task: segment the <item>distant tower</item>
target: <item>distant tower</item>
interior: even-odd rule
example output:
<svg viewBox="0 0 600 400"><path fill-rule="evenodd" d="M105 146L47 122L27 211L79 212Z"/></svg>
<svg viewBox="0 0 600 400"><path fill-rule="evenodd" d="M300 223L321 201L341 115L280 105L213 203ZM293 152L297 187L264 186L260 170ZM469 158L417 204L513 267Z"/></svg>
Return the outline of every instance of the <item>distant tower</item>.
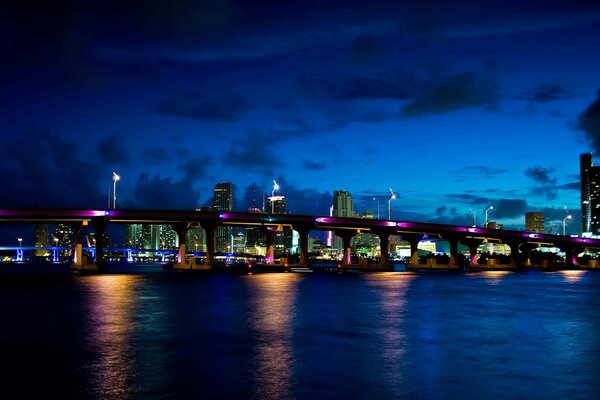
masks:
<svg viewBox="0 0 600 400"><path fill-rule="evenodd" d="M35 231L34 247L50 247L49 234L49 224L45 223L36 224ZM36 256L44 256L48 254L48 250L36 250L35 253Z"/></svg>
<svg viewBox="0 0 600 400"><path fill-rule="evenodd" d="M332 213L333 217L353 217L355 216L353 204L353 200L350 192L343 190L336 190L333 194L333 208ZM343 251L343 242L341 238L337 236L333 236L332 244L332 248L339 251Z"/></svg>
<svg viewBox="0 0 600 400"><path fill-rule="evenodd" d="M275 252L277 256L284 254L292 248L293 236L293 231L288 227L283 227L282 231L276 233L274 240ZM285 214L286 210L287 202L284 195L274 195L268 197L267 209L274 214Z"/></svg>
<svg viewBox="0 0 600 400"><path fill-rule="evenodd" d="M544 213L540 212L527 212L525 215L525 230L529 232L544 233L546 232L545 225L545 217Z"/></svg>
<svg viewBox="0 0 600 400"><path fill-rule="evenodd" d="M596 235L600 234L600 167L593 166L591 153L580 154L581 197L582 231L582 235Z"/></svg>
<svg viewBox="0 0 600 400"><path fill-rule="evenodd" d="M233 184L229 182L225 183L217 183L214 189L214 194L212 206L213 210L220 211L231 211L233 208ZM233 251L232 244L232 235L233 231L231 226L221 226L216 228L215 239L215 251L225 253Z"/></svg>
<svg viewBox="0 0 600 400"><path fill-rule="evenodd" d="M143 247L142 244L142 224L127 224L125 227L125 232L124 247L130 248L134 248L138 249Z"/></svg>

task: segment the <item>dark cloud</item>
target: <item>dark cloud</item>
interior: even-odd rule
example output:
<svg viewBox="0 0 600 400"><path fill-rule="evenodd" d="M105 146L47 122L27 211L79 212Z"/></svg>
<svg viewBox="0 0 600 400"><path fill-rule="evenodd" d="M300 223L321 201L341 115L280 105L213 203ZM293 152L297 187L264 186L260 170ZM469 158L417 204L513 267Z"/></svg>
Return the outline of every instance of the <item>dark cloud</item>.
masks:
<svg viewBox="0 0 600 400"><path fill-rule="evenodd" d="M157 176L150 178L148 174L144 173L139 176L134 188L134 200L136 208L161 209L175 209L192 210L196 208L200 199L200 195L192 186L190 182L185 180L173 181L172 178L161 178Z"/></svg>
<svg viewBox="0 0 600 400"><path fill-rule="evenodd" d="M585 132L587 140L591 143L593 149L596 153L600 153L600 91L599 89L596 99L577 117L576 128Z"/></svg>
<svg viewBox="0 0 600 400"><path fill-rule="evenodd" d="M228 165L232 166L264 171L262 172L266 175L272 175L272 169L277 166L281 167L285 164L276 156L278 154L273 150L274 140L270 135L266 135L260 131L256 130L249 130L244 137L234 141L231 145L225 156Z"/></svg>
<svg viewBox="0 0 600 400"><path fill-rule="evenodd" d="M418 93L414 99L404 106L401 110L401 115L408 117L445 113L465 108L480 107L491 109L495 107L499 98L499 91L497 83L492 79L487 79L476 75L472 73L463 73L458 75L453 76L448 79L430 87L422 93Z"/></svg>
<svg viewBox="0 0 600 400"><path fill-rule="evenodd" d="M279 176L276 180L280 186L280 190L278 193L286 197L287 205L287 212L296 214L311 215L329 215L329 209L333 201L333 195L329 192L321 192L308 188L300 188L287 181L284 177Z"/></svg>
<svg viewBox="0 0 600 400"><path fill-rule="evenodd" d="M154 112L165 115L212 121L223 122L231 122L240 118L242 114L246 112L248 108L245 102L239 98L216 99L214 98L207 99L201 94L194 92L183 93L181 97L164 101L153 108Z"/></svg>
<svg viewBox="0 0 600 400"><path fill-rule="evenodd" d="M184 180L193 182L199 180L205 176L207 168L211 163L211 159L208 155L203 157L193 158L186 161L179 165L177 168L185 172Z"/></svg>
<svg viewBox="0 0 600 400"><path fill-rule="evenodd" d="M241 211L245 211L251 209L262 209L265 195L265 191L256 183L252 183L246 187L244 192L243 201L241 205L242 208Z"/></svg>
<svg viewBox="0 0 600 400"><path fill-rule="evenodd" d="M304 160L303 163L303 167L306 169L316 171L322 170L326 167L325 163L320 162L316 162L309 160Z"/></svg>
<svg viewBox="0 0 600 400"><path fill-rule="evenodd" d="M454 194L446 194L445 196L452 200L456 200L461 201L468 204L488 204L489 198L476 195L469 193L456 193Z"/></svg>
<svg viewBox="0 0 600 400"><path fill-rule="evenodd" d="M530 89L529 90L518 95L514 98L521 100L526 100L534 102L542 102L542 103L561 100L567 100L575 97L573 93L563 85L557 84L542 84Z"/></svg>
<svg viewBox="0 0 600 400"><path fill-rule="evenodd" d="M363 34L357 37L352 43L352 47L351 47L353 55L359 60L365 62L370 62L375 60L380 51L380 47L375 38L371 36Z"/></svg>
<svg viewBox="0 0 600 400"><path fill-rule="evenodd" d="M499 199L494 207L493 211L490 211L490 219L514 218L523 216L527 210L527 201L520 199Z"/></svg>
<svg viewBox="0 0 600 400"><path fill-rule="evenodd" d="M105 137L97 146L97 152L100 159L103 164L124 166L122 165L129 165L131 157L130 156L131 152L126 145L121 135L112 133Z"/></svg>
<svg viewBox="0 0 600 400"><path fill-rule="evenodd" d="M459 170L456 174L465 175L467 174L472 176L476 174L478 176L482 176L486 178L492 178L505 173L509 171L508 169L499 168L495 168L484 165L470 165L472 166L467 166ZM454 181L464 181L464 178L458 178Z"/></svg>
<svg viewBox="0 0 600 400"><path fill-rule="evenodd" d="M156 164L165 163L171 160L173 156L170 151L169 147L162 146L160 147L153 147L146 149L143 153L143 157L148 163L152 164Z"/></svg>
<svg viewBox="0 0 600 400"><path fill-rule="evenodd" d="M4 139L0 154L0 176L4 177L4 187L0 194L0 205L12 207L104 207L106 203L106 195L100 193L97 187L102 180L98 163L92 158L81 156L82 152L78 151L75 143L65 140L54 133L38 129L33 129L23 134Z"/></svg>
<svg viewBox="0 0 600 400"><path fill-rule="evenodd" d="M557 178L552 176L554 172L554 168L548 168L536 166L537 167L527 168L525 171L525 175L532 179L536 183L544 185L553 185L557 182Z"/></svg>
<svg viewBox="0 0 600 400"><path fill-rule="evenodd" d="M445 214L447 210L447 207L443 205L442 205L435 210L435 214L439 216Z"/></svg>

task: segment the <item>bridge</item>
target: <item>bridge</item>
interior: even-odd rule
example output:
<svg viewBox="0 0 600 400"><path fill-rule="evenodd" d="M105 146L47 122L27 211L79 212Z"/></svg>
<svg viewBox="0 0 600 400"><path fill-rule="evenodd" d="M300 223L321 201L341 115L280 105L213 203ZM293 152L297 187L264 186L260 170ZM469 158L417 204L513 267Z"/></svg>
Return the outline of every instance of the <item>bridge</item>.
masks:
<svg viewBox="0 0 600 400"><path fill-rule="evenodd" d="M510 246L510 263L506 266L516 268L528 266L530 252L539 247L556 247L565 253L565 265L570 268L577 267L577 255L588 250L600 250L600 239L596 239L507 230L418 222L287 214L247 213L239 212L129 209L94 210L86 209L0 209L0 223L71 223L74 233L73 270L96 270L104 266L104 251L103 234L108 224L170 224L178 236L177 262L174 267L178 269L211 269L215 262L215 232L219 226L258 227L266 236L266 263L274 263L274 233L285 226L299 232L299 266L308 266L308 239L310 231L332 231L343 240L343 265L348 266L351 261L351 240L358 233L372 233L380 239L381 266L389 266L389 250L390 236L397 235L410 244L411 266L418 266L418 244L425 236L443 239L449 243L450 261L447 268L462 268L459 253L459 244L469 248L470 263L474 263L478 246L487 241L495 241ZM197 265L194 258L186 259L186 234L188 230L199 226L206 231L206 263ZM96 233L95 258L91 263L83 257L83 241L85 230L92 227Z"/></svg>

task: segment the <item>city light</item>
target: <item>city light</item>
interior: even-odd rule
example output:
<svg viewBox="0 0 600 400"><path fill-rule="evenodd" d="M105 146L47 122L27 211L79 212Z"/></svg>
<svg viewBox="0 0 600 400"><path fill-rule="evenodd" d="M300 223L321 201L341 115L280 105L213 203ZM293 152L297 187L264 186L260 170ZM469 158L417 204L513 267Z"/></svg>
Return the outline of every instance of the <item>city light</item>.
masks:
<svg viewBox="0 0 600 400"><path fill-rule="evenodd" d="M391 195L388 201L388 220L391 220L391 202L392 200L396 200L397 197L396 196L392 189L390 187L389 191L390 190Z"/></svg>
<svg viewBox="0 0 600 400"><path fill-rule="evenodd" d="M112 177L114 185L113 190L113 209L116 209L116 182L120 180L120 176L114 172Z"/></svg>
<svg viewBox="0 0 600 400"><path fill-rule="evenodd" d="M567 235L566 234L566 221L572 219L572 215L568 214L570 215L567 215L563 220L563 236Z"/></svg>
<svg viewBox="0 0 600 400"><path fill-rule="evenodd" d="M494 208L491 204L485 211L485 228L488 228L488 212L494 209Z"/></svg>

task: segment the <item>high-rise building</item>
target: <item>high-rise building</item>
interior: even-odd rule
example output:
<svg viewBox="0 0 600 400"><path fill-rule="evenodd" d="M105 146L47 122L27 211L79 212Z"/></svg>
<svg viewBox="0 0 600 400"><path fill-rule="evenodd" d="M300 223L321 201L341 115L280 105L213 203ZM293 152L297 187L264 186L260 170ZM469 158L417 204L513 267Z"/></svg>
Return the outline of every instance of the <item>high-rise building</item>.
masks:
<svg viewBox="0 0 600 400"><path fill-rule="evenodd" d="M199 227L195 227L188 230L186 236L186 240L188 251L201 252L207 251L206 250L205 232L203 228Z"/></svg>
<svg viewBox="0 0 600 400"><path fill-rule="evenodd" d="M580 155L581 200L582 228L582 234L587 236L600 234L600 167L593 166L591 153L585 153Z"/></svg>
<svg viewBox="0 0 600 400"><path fill-rule="evenodd" d="M69 247L73 246L74 240L73 239L74 232L71 225L72 224L58 223L54 234L54 238L57 239L54 244L61 247Z"/></svg>
<svg viewBox="0 0 600 400"><path fill-rule="evenodd" d="M214 194L212 206L213 210L222 211L231 211L233 208L233 184L229 182L225 183L217 183L214 189ZM215 251L220 252L227 253L232 251L232 237L233 231L232 227L226 226L221 226L216 228L215 239Z"/></svg>
<svg viewBox="0 0 600 400"><path fill-rule="evenodd" d="M540 212L527 212L525 215L525 230L531 232L542 233L546 233L545 224L545 217L544 213Z"/></svg>
<svg viewBox="0 0 600 400"><path fill-rule="evenodd" d="M289 252L293 244L293 231L288 227L282 227L282 230L276 232L274 239L274 249L276 256L281 256ZM276 195L268 197L267 211L275 214L285 214L287 203L285 196L279 195Z"/></svg>
<svg viewBox="0 0 600 400"><path fill-rule="evenodd" d="M49 224L45 223L36 224L35 231L34 247L46 247L50 246L49 235ZM47 250L36 250L35 253L36 256L45 256L50 252Z"/></svg>
<svg viewBox="0 0 600 400"><path fill-rule="evenodd" d="M125 231L124 246L128 248L134 248L138 249L143 247L142 244L142 224L126 224L125 227Z"/></svg>
<svg viewBox="0 0 600 400"><path fill-rule="evenodd" d="M354 210L353 204L353 200L350 192L343 190L336 190L333 194L333 202L332 217L356 217ZM332 248L337 250L339 252L343 251L343 240L339 237L334 235L332 238Z"/></svg>
<svg viewBox="0 0 600 400"><path fill-rule="evenodd" d="M333 217L355 217L354 213L353 200L350 192L342 190L335 190L333 197Z"/></svg>

